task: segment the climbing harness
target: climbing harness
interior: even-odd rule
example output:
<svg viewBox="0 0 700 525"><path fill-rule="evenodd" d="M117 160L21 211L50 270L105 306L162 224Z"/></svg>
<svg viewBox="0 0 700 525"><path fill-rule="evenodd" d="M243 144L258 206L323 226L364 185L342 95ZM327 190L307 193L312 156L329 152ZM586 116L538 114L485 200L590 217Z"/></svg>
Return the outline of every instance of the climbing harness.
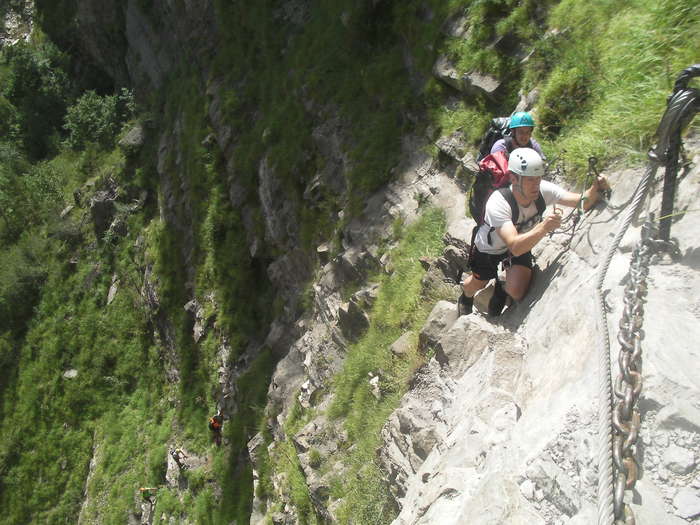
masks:
<svg viewBox="0 0 700 525"><path fill-rule="evenodd" d="M596 287L596 305L598 313L600 340L599 364L598 471L598 525L635 525L633 510L624 501L624 491L633 488L637 480L638 468L634 455L634 446L638 437L641 420L636 404L642 389L641 370L641 351L643 308L646 292L646 278L652 254L662 251L670 253L673 258L680 254L677 244L670 239L670 230L681 132L700 108L700 91L688 87L689 79L700 75L700 63L683 70L676 83L657 131L658 145L649 152L649 164L631 199L631 203L600 267ZM659 165L666 166L658 239L652 225L653 217L649 214L645 225L642 229L642 238L632 257L628 282L624 295L625 307L621 321L618 339L621 346L618 362L620 370L614 389L615 403L613 408L609 337L607 325L607 309L604 297L603 284L612 259L629 225L637 215L652 183Z"/></svg>

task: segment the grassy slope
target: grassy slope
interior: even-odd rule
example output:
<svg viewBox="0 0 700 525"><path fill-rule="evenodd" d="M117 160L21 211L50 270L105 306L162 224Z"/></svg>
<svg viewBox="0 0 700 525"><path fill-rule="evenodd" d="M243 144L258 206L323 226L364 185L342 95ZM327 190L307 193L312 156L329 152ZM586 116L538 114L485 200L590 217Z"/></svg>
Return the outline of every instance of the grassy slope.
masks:
<svg viewBox="0 0 700 525"><path fill-rule="evenodd" d="M238 469L237 457L249 435L257 430L273 360L265 353L239 385L247 394L237 425L229 425L230 451L211 451L203 423L210 405L216 339L209 337L200 348L192 345L182 311L184 275L179 259L178 238L159 223L151 209L130 218L132 235L110 248L87 249L95 240L84 227L85 242L77 249L48 234L50 224L26 233L40 240L47 274L40 301L26 330L2 334L3 359L13 355L1 378L0 499L3 523L71 523L79 511L88 464L95 445L101 458L90 485L88 513L104 523L121 523L134 504L137 486L163 483L166 445L175 440L200 454L211 454L212 469L230 496L217 504L203 472L192 473L191 491L182 503L165 491L158 500L158 510L174 514L185 512L201 523L244 519L251 501L251 471ZM438 31L447 13L467 9L470 1L431 2L432 18L425 16L418 2L406 2L375 14L364 4L324 2L288 41L276 28L271 3L262 2L242 12L229 3L218 5L223 28L241 23L241 30L225 39L216 67L237 88L230 91L226 109L237 135L241 177L253 185L256 163L268 152L296 197L314 172L306 164L312 124L297 95L302 91L338 112L349 125L351 141L346 146L356 167L348 179L355 196L377 187L390 177L401 135L416 126L406 114L414 113L445 133L460 127L471 141L478 137L492 111L507 112L482 100L463 100L447 109L443 102L450 91L431 80L420 93L409 90L400 49L405 44L412 52L416 69L428 76L436 50L450 51L466 71L477 63L500 70L513 65L506 58L484 54L474 57L454 41L443 41ZM580 170L589 153L608 159L624 154L636 158L647 149L676 72L698 59L695 45L700 27L699 2L638 0L627 2L563 0L543 18L528 2L478 38L486 39L519 23L524 29L519 37L534 43L536 52L511 80L510 104L517 87L541 87L542 97L537 109L545 145ZM202 88L183 70L167 97L165 126L182 115L185 131L180 148L195 195L197 292L216 290L221 328L232 337L235 352L258 327L246 306L255 298L261 310L271 302L246 284L261 277L241 244L240 218L227 204L220 160L203 149L200 141L208 132ZM430 306L417 300L416 288L385 283L373 313L370 333L351 352L345 371L337 380L336 416L347 418L348 431L361 443L348 461L360 478L349 484L339 481L336 488L350 499L344 515L365 523L364 516L391 518L377 470L360 468L372 455L383 419L398 399L412 365L393 362L385 348L406 327L396 322L408 315L414 331ZM138 282L133 245L137 231L144 231L150 262L155 262L165 305L175 323L183 382L175 389L164 381L159 347L135 287L123 284L113 304L105 306L112 273ZM138 186L155 188L153 161L143 158L133 173L118 152L94 155L65 152L53 160L67 195L90 178L114 172ZM375 365L390 370L396 382L367 432L359 432L358 417L375 403L360 378ZM416 243L406 260L439 248L440 222L432 215L426 220L428 237ZM310 247L333 230L325 215L309 214L303 218ZM499 2L481 2L478 10L466 11L474 20L484 20ZM294 499L313 521L303 488L297 479ZM397 274L415 284L415 266ZM548 27L559 29L564 36L541 38ZM76 379L64 379L62 372L72 367L80 371ZM75 267L68 262L77 250L81 254ZM15 246L2 246L5 254L15 253ZM260 140L267 128L270 143ZM536 28L532 19L547 24ZM331 212L343 203L331 203Z"/></svg>

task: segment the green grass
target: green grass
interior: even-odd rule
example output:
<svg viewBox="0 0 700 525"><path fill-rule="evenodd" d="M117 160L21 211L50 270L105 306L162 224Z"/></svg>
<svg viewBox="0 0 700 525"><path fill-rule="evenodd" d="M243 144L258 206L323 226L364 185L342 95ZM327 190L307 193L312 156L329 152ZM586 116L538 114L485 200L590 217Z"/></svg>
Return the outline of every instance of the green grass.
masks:
<svg viewBox="0 0 700 525"><path fill-rule="evenodd" d="M377 276L381 290L371 311L369 332L357 343L352 346L345 362L343 371L334 381L335 400L330 413L335 417L346 415L351 436L360 435L364 426L363 420L367 415L369 406L375 403L366 384L367 373L381 369L388 373L389 382L383 393L391 396L399 391L408 371L415 364L396 359L388 350L389 346L405 332L418 329L425 318L427 305L421 299L421 281L424 271L418 260L420 256L437 256L442 250L441 234L445 219L439 209L426 210L418 223L406 227L403 238L396 250L390 252L394 271L391 275ZM360 400L359 405L353 406Z"/></svg>
<svg viewBox="0 0 700 525"><path fill-rule="evenodd" d="M666 98L670 93L677 73L697 61L697 50L693 45L700 28L700 4L669 0L660 3L639 0L620 3L603 1L584 3L564 1L552 12L549 22L550 26L568 30L567 43L557 53L557 65L544 83L543 99L538 105L538 112L547 112L546 106L561 108L561 133L548 144L549 150L561 155L579 174L585 169L588 155L596 155L604 162L623 156L639 161L653 142L653 135L665 108ZM585 81L585 96L579 105L581 89L574 86ZM569 87L560 88L567 83Z"/></svg>
<svg viewBox="0 0 700 525"><path fill-rule="evenodd" d="M335 396L330 411L332 417L344 419L350 442L356 446L344 459L351 472L343 476L342 491L346 495L343 516L361 523L391 521L394 512L375 459L375 452L381 441L379 433L389 414L395 409L406 390L408 381L422 361L422 357L415 352L399 358L389 352L389 346L405 332L413 333L417 343L417 335L432 306L432 301L426 301L421 295L421 280L425 272L417 260L422 256L435 256L441 253L443 247L441 237L444 227L444 217L439 209L427 209L417 223L406 227L405 236L390 256L395 270L391 275L381 277L379 293L370 315L370 329L358 342L350 347L343 369L334 379L332 391ZM381 371L381 400L377 400L371 392L368 383L368 373Z"/></svg>
<svg viewBox="0 0 700 525"><path fill-rule="evenodd" d="M170 419L162 417L163 406L154 409L160 399L158 355L151 345L141 313L133 308L134 293L122 288L109 308L104 308L110 273L88 259L82 262L74 273L66 274L60 264L50 263L48 280L34 317L24 338L18 342L17 372L3 398L3 427L8 429L0 441L0 468L3 472L3 484L0 499L7 523L39 522L58 523L73 520L79 511L88 465L95 445L105 461L99 463L89 490L99 493L103 506L94 510L98 515L107 512L106 522L116 522L122 510L130 508L133 485L158 482L165 459L164 444L168 436L159 425L170 426ZM63 372L71 368L79 371L75 379L63 378Z"/></svg>
<svg viewBox="0 0 700 525"><path fill-rule="evenodd" d="M210 130L207 96L198 72L184 66L173 74L165 88L147 100L152 135L136 159L106 145L87 144L83 151L68 150L57 119L36 118L36 97L9 90L20 73L37 75L46 89L62 86L56 112L65 111L80 93L41 56L64 68L66 56L53 50L41 33L14 59L1 61L0 129L2 218L0 224L0 505L5 523L67 523L79 515L92 452L99 459L88 485L87 514L104 523L123 523L135 506L140 485L162 485L168 445L175 439L196 453L210 457L211 466L187 474L191 489L182 495L163 489L155 511L201 523L246 522L250 513L253 474L245 459L247 441L260 430L270 444L265 412L266 393L277 358L264 350L238 382L239 410L224 428L229 447L213 450L206 427L218 383L218 352L222 335L230 341L233 360L253 341L260 340L279 303L267 278L266 265L286 247L264 245L257 260L248 253L248 224L261 239L265 235L262 214L257 203L258 168L264 159L279 180L286 199L298 206L299 247L310 250L334 237L371 192L394 178L404 136L432 129L433 138L460 130L468 144L476 144L491 117L511 112L519 90L539 89L536 133L550 157L560 156L570 167L569 173L581 175L591 154L603 160L639 161L649 147L677 73L698 60L699 2L635 0L549 1L536 7L533 1L320 2L303 25L280 28L272 0L245 5L219 0L215 9L224 34L210 78L225 81L223 116L232 129L234 174L250 207L248 218L230 203L225 158L201 143ZM383 277L367 334L350 348L343 370L334 381L331 415L344 421L353 449L342 457L350 472L333 483L333 496L345 498L340 521L362 523L391 521L394 511L374 458L381 428L422 358L415 353L398 360L387 349L405 331L416 336L435 298L421 298L419 256L439 253L444 219L431 209L416 226L396 222L395 234L405 239L392 255L395 273ZM312 134L322 120L338 118L348 195L323 191L318 207L307 206L302 197L306 186L325 165ZM462 73L477 68L504 74L504 94L496 101L460 97L430 76L439 53L448 53ZM272 498L272 473L286 471L291 498L308 524L317 521L295 453L288 440L272 457L262 454L260 494ZM129 226L129 236L96 239L85 200L110 177L117 180L123 193L121 212ZM65 42L71 32L74 1L37 4L48 34ZM165 195L156 166L160 132L178 129L171 158L163 159L175 203L167 223L159 219ZM168 385L163 366L171 358L153 331L160 312L172 325L174 337L173 358L182 380ZM214 320L204 338L196 345L183 305L195 295ZM151 264L158 287L161 312L147 311L141 292L144 269ZM442 33L447 16L465 14L473 26L468 40L449 38ZM500 36L535 52L523 63L503 54L500 45L484 47ZM295 407L284 430L291 436L316 413ZM367 374L381 370L382 399L378 402L368 389ZM57 215L81 188L83 205L61 221ZM124 205L148 189L145 208L129 216ZM113 273L121 278L115 302L106 303ZM320 453L311 457L320 472L330 467ZM226 497L218 501L211 479L219 481ZM67 369L79 370L74 380L62 376ZM176 223L190 230L190 246ZM348 211L342 224L336 220L340 209Z"/></svg>

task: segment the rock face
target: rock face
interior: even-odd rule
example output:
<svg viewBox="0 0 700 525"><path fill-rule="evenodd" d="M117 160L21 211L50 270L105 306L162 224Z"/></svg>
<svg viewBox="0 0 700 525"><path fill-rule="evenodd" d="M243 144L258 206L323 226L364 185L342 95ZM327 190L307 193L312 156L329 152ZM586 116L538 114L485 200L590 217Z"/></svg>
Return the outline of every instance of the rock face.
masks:
<svg viewBox="0 0 700 525"><path fill-rule="evenodd" d="M402 216L409 223L419 216L414 195L417 191L427 195L430 202L436 205L444 204L453 224L463 219L464 195L450 178L436 169L433 162L418 147L411 147L405 161L403 176L368 200L363 218L351 221L343 233L344 250L321 268L315 276L313 290L313 306L310 313L296 325L300 334L276 368L268 394L268 411L277 415L271 426L276 439L268 448L272 454L284 439L283 427L295 402L322 415L332 401L326 394L332 377L341 369L348 345L366 329L368 312L376 296L377 286L369 282L344 302L341 296L342 286L364 282L372 271L378 269L391 272L390 260L377 260L375 240L389 238L394 217ZM325 416L319 415L292 437L316 513L334 523L334 502L329 500L331 475L320 476L313 466L320 457L333 464L332 454L342 445L350 446L341 424L328 422ZM274 503L284 502L286 510L272 516L273 522L295 523L297 519L287 495L280 491L271 501L254 500L251 523L266 523L265 513ZM376 370L367 380L375 396L381 396L382 372ZM256 473L261 441L259 434L248 444ZM401 337L392 346L392 352L400 355L411 342L409 337ZM415 446L427 453L434 439L427 432L422 443ZM282 486L284 481L277 475L273 475L273 485ZM333 473L342 472L345 467L340 463L333 465ZM432 193L430 188L441 188L439 192Z"/></svg>
<svg viewBox="0 0 700 525"><path fill-rule="evenodd" d="M418 374L415 384L384 427L380 458L401 511L394 525L441 523L590 523L596 521L597 459L597 334L592 285L598 262L617 226L618 206L628 201L641 170L626 170L610 175L615 190L609 206L584 217L567 250L559 235L541 242L535 251L538 266L533 287L524 301L506 311L503 317L488 323L478 312L455 321L448 304L437 304L420 337L436 349L434 359ZM686 215L672 226L683 253L679 261L661 258L651 266L642 345L644 384L639 405L642 415L642 428L637 447L642 479L636 485L640 500L627 493L624 501L632 504L639 523L680 523L698 516L697 452L700 448L698 421L697 336L697 298L700 287L697 260L697 238L691 233L698 221ZM631 247L639 238L639 223L631 228L619 253L614 256L606 283L611 340L615 341ZM689 141L695 151L693 171L680 180L677 210L687 206L700 195L700 185L693 174L700 173L697 141ZM659 194L652 197L652 209L659 207ZM611 346L615 363L619 345Z"/></svg>
<svg viewBox="0 0 700 525"><path fill-rule="evenodd" d="M483 523L588 524L597 520L597 393L598 333L593 286L599 262L618 226L620 215L640 177L640 169L627 169L608 174L615 190L610 201L580 219L573 235L556 234L537 245L533 286L523 302L510 306L498 320L484 317L490 287L477 294L474 314L457 318L455 302L438 301L418 337L419 350L432 358L417 372L399 407L391 414L382 432L383 443L376 455L399 510L394 525ZM700 442L697 367L697 298L700 287L697 241L692 233L697 222L685 215L672 225L683 255L677 262L661 256L651 265L643 350L642 429L636 446L641 472L635 495L625 494L640 523L682 523L696 519L700 485L696 463ZM364 289L343 304L338 293L341 282L362 280L363 252L372 253L361 241L382 236L380 227L371 221L381 215L368 213L366 222L349 224L345 252L326 265L316 277L313 314L300 325L300 336L278 366L269 395L278 415L274 427L282 428L294 399L322 414L329 400L321 394L342 364L346 345L365 326ZM450 201L452 181L436 171L417 166L409 169L401 184L421 173L416 180L439 182L441 191L431 194L436 204L444 206L449 218L443 257L420 261L426 269L424 287L453 286L456 271L462 264L471 223L463 218L464 201ZM331 497L325 480L313 470L314 457L330 455L343 442L342 427L330 429L324 416L316 416L293 438L316 511L333 523L336 503ZM615 341L631 251L639 238L641 224L635 222L612 261L607 279L610 340ZM679 183L677 209L689 208L700 194L698 140L688 142L696 166ZM398 183L383 194L383 209L406 206L405 192ZM391 345L390 352L400 357L411 340L406 334ZM265 503L255 499L253 524L265 520ZM280 523L294 523L298 519L291 509L274 516ZM381 373L366 378L380 396ZM620 345L612 345L611 354L616 364ZM659 208L660 195L653 195L651 209ZM367 208L382 209L372 198ZM668 331L667 322L682 329ZM278 498L292 508L282 492ZM316 431L328 439L319 442Z"/></svg>
<svg viewBox="0 0 700 525"><path fill-rule="evenodd" d="M432 358L418 371L411 388L386 423L378 456L399 510L395 524L579 524L595 522L596 464L597 328L593 305L593 284L600 258L616 229L621 208L627 203L642 170L629 169L614 173L612 205L583 217L572 237L560 233L544 240L536 247L537 265L533 286L526 298L496 320L483 317L490 287L475 298L476 313L456 319L454 302L438 302L419 337L421 349ZM428 261L424 286L454 288L471 225L465 217L464 189L421 150L426 141L406 137L405 158L396 181L369 198L363 212L345 225L338 255L320 247L322 267L312 275L314 262L298 248L297 205L320 206L327 192L337 196L347 191L345 175L352 163L344 152L345 124L328 108L304 102L315 123L312 136L319 167L303 187L303 204L284 199L283 184L273 165L264 159L255 167L257 185L251 195L236 178L235 137L222 109L229 86L209 74L209 58L216 50L217 28L213 2L77 0L75 18L83 50L120 85L141 85L146 91L160 88L169 72L181 62L191 62L208 94L211 137L222 153L230 203L240 211L250 255L264 267L284 309L270 327L264 343L280 358L267 394L274 450L285 437L283 429L294 404L323 411L323 393L343 364L348 344L365 331L373 292L366 275L377 270L391 272L391 261L378 258L378 243L390 238L391 224L398 217L410 222L418 215L415 195L445 209L448 218L447 251L435 261ZM700 254L694 210L700 194L698 140L688 145L695 167L680 182L676 209L690 212L675 219L673 233L679 240L681 259L657 261L650 269L643 346L642 428L637 446L642 475L634 498L627 494L640 524L683 523L697 519L700 485L697 464L700 447L700 408L697 342L700 338ZM179 149L184 123L176 120L172 128L160 130L157 165L161 193L160 214L182 241L182 257L190 288L194 282L192 197ZM335 521L328 479L314 470L315 463L347 443L342 427L319 414L291 438L317 514L330 522ZM613 261L606 283L611 341L615 341L630 253L639 236L640 224L634 224ZM145 267L143 299L152 306L168 378L177 382L174 331L159 307L156 280ZM438 78L462 92L497 97L500 81L478 72L461 73L442 56L432 71ZM235 380L262 344L253 345L233 366L228 361L229 348L223 340L219 351L221 407L226 414L235 411ZM299 520L292 505L282 492L282 473L273 473L275 501L254 500L252 522L294 523ZM91 207L96 230L103 235L114 217L114 195L96 195ZM436 146L457 165L470 170L468 149L458 135L439 139ZM302 25L310 10L308 1L280 2L279 19ZM194 339L199 340L210 325L196 299L186 307L192 313ZM309 316L298 320L300 290L312 276ZM249 442L250 457L257 472L264 441L259 434ZM460 37L468 32L463 20L455 20L449 31ZM362 288L348 300L341 295L341 288L351 283ZM90 30L98 25L119 28L120 37ZM409 342L400 337L390 348L400 357ZM381 372L366 378L381 396ZM169 484L180 483L169 459ZM659 191L655 192L651 208L658 213ZM257 199L262 217L248 202ZM275 504L279 504L271 517L264 514Z"/></svg>
<svg viewBox="0 0 700 525"><path fill-rule="evenodd" d="M0 20L0 47L7 45L13 45L21 41L28 41L31 35L33 28L33 1L29 0L22 0L9 3L2 11L2 20Z"/></svg>
<svg viewBox="0 0 700 525"><path fill-rule="evenodd" d="M438 58L433 70L436 77L461 92L471 95L485 95L492 97L496 95L501 85L500 80L488 74L475 71L460 74L445 56Z"/></svg>
<svg viewBox="0 0 700 525"><path fill-rule="evenodd" d="M139 86L145 90L160 88L166 76L184 59L203 69L215 45L218 32L212 2L199 2L185 1L175 6L168 2L153 1L145 4L137 0L118 2L111 0L80 0L74 3L74 15L72 19L76 31L72 42L102 70L115 80L115 84Z"/></svg>

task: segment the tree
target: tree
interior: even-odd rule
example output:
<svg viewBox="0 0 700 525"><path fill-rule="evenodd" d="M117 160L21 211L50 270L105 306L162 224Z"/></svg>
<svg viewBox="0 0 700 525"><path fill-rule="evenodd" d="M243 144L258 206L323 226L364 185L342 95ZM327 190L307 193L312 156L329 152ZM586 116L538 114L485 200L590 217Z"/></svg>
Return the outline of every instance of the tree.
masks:
<svg viewBox="0 0 700 525"><path fill-rule="evenodd" d="M15 109L23 147L31 160L42 159L54 151L58 142L57 137L62 131L62 124L70 96L70 82L65 72L66 58L53 44L47 41L36 46L22 42L2 49L1 61L6 68L2 79L1 94Z"/></svg>

